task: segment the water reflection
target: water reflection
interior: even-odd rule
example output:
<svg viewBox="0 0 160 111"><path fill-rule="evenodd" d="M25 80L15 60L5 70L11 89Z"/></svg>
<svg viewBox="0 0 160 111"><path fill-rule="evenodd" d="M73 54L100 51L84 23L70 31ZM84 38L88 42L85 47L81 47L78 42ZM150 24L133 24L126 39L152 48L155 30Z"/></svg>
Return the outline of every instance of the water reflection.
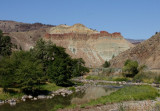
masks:
<svg viewBox="0 0 160 111"><path fill-rule="evenodd" d="M92 99L96 99L102 96L108 95L112 92L116 90L117 90L117 88L111 87L91 87L87 88L85 92L80 92L73 94L69 96L64 97L62 96L56 96L52 99L39 100L35 101L29 101L17 103L15 106L10 106L9 104L5 104L1 106L0 107L0 111L49 111L55 107L53 106L60 104L66 106L70 105L72 103L77 104L81 104L87 102Z"/></svg>
<svg viewBox="0 0 160 111"><path fill-rule="evenodd" d="M101 97L104 96L108 95L113 92L117 90L116 89L110 88L105 89L104 87L91 87L87 88L87 90L85 91L85 95L81 98L76 98L78 97L73 98L71 102L73 104L82 104L88 102L92 99L96 99Z"/></svg>

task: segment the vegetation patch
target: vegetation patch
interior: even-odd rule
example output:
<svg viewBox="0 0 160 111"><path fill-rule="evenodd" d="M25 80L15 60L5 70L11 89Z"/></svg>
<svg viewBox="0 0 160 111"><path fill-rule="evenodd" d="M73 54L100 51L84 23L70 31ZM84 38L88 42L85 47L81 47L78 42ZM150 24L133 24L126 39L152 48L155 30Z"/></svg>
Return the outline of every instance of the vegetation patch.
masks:
<svg viewBox="0 0 160 111"><path fill-rule="evenodd" d="M58 86L54 83L47 83L45 84L40 86L41 88L41 90L54 91L58 90L64 87Z"/></svg>
<svg viewBox="0 0 160 111"><path fill-rule="evenodd" d="M2 88L0 88L0 100L5 100L15 98L19 98L23 96L25 94L23 93L18 89L14 88L9 88L7 92L4 92Z"/></svg>
<svg viewBox="0 0 160 111"><path fill-rule="evenodd" d="M133 81L135 81L136 83L136 81L148 83L154 83L152 82L157 83L159 84L160 82L160 74L156 73L157 72L153 72L147 71L149 72L141 72L136 75L133 79Z"/></svg>
<svg viewBox="0 0 160 111"><path fill-rule="evenodd" d="M91 106L99 104L103 104L117 102L127 101L134 100L140 100L155 99L159 94L158 95L158 90L150 86L127 86L125 87L120 89L115 92L111 93L110 95L104 96L98 99L94 100L92 100L88 103L81 105L81 107Z"/></svg>

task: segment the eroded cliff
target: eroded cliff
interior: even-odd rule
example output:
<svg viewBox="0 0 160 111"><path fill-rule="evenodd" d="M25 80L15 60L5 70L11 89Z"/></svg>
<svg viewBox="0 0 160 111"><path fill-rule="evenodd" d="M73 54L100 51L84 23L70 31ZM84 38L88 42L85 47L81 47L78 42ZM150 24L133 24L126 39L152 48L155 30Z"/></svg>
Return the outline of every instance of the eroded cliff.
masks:
<svg viewBox="0 0 160 111"><path fill-rule="evenodd" d="M59 46L65 47L68 54L69 53L72 57L77 58L83 58L85 61L87 66L91 67L95 67L100 66L104 63L105 60L109 60L113 58L112 57L116 56L120 53L130 48L131 47L133 47L133 45L124 39L121 34L117 32L113 33L112 34L105 31L101 31L99 32L88 28L83 25L79 24L76 24L72 26L59 26L49 29L51 30L47 33L46 34L44 39L48 41L50 40L54 43Z"/></svg>

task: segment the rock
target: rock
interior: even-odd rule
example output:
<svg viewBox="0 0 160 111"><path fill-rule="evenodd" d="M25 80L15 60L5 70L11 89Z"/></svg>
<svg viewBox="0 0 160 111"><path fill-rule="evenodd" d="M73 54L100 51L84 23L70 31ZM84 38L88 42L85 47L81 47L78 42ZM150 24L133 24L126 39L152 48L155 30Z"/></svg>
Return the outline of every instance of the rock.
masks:
<svg viewBox="0 0 160 111"><path fill-rule="evenodd" d="M16 104L16 102L9 102L10 106L15 106Z"/></svg>
<svg viewBox="0 0 160 111"><path fill-rule="evenodd" d="M45 99L47 97L44 95L38 95L38 97L36 98L41 99Z"/></svg>
<svg viewBox="0 0 160 111"><path fill-rule="evenodd" d="M22 99L27 99L28 97L29 96L26 95L22 96Z"/></svg>
<svg viewBox="0 0 160 111"><path fill-rule="evenodd" d="M0 105L4 104L5 102L1 100L0 101Z"/></svg>
<svg viewBox="0 0 160 111"><path fill-rule="evenodd" d="M55 95L55 94L51 94L53 98Z"/></svg>
<svg viewBox="0 0 160 111"><path fill-rule="evenodd" d="M31 99L34 97L30 95L29 94L28 98Z"/></svg>
<svg viewBox="0 0 160 111"><path fill-rule="evenodd" d="M33 100L37 100L36 96L35 98L34 96Z"/></svg>
<svg viewBox="0 0 160 111"><path fill-rule="evenodd" d="M21 100L25 102L27 100L24 98Z"/></svg>
<svg viewBox="0 0 160 111"><path fill-rule="evenodd" d="M48 99L52 99L54 97L50 96L45 97Z"/></svg>

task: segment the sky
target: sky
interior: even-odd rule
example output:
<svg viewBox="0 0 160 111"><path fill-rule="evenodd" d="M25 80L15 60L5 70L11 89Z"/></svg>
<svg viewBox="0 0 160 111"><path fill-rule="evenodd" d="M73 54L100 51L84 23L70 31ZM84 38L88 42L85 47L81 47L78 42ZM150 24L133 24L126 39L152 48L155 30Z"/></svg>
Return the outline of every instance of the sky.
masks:
<svg viewBox="0 0 160 111"><path fill-rule="evenodd" d="M0 20L11 20L20 22L31 23L40 22L40 23L56 25L63 24L72 25L76 23L80 23L90 28L95 29L99 31L104 30L110 33L116 32L120 32L125 38L136 39L147 39L156 33L160 31L160 0L0 0Z"/></svg>

